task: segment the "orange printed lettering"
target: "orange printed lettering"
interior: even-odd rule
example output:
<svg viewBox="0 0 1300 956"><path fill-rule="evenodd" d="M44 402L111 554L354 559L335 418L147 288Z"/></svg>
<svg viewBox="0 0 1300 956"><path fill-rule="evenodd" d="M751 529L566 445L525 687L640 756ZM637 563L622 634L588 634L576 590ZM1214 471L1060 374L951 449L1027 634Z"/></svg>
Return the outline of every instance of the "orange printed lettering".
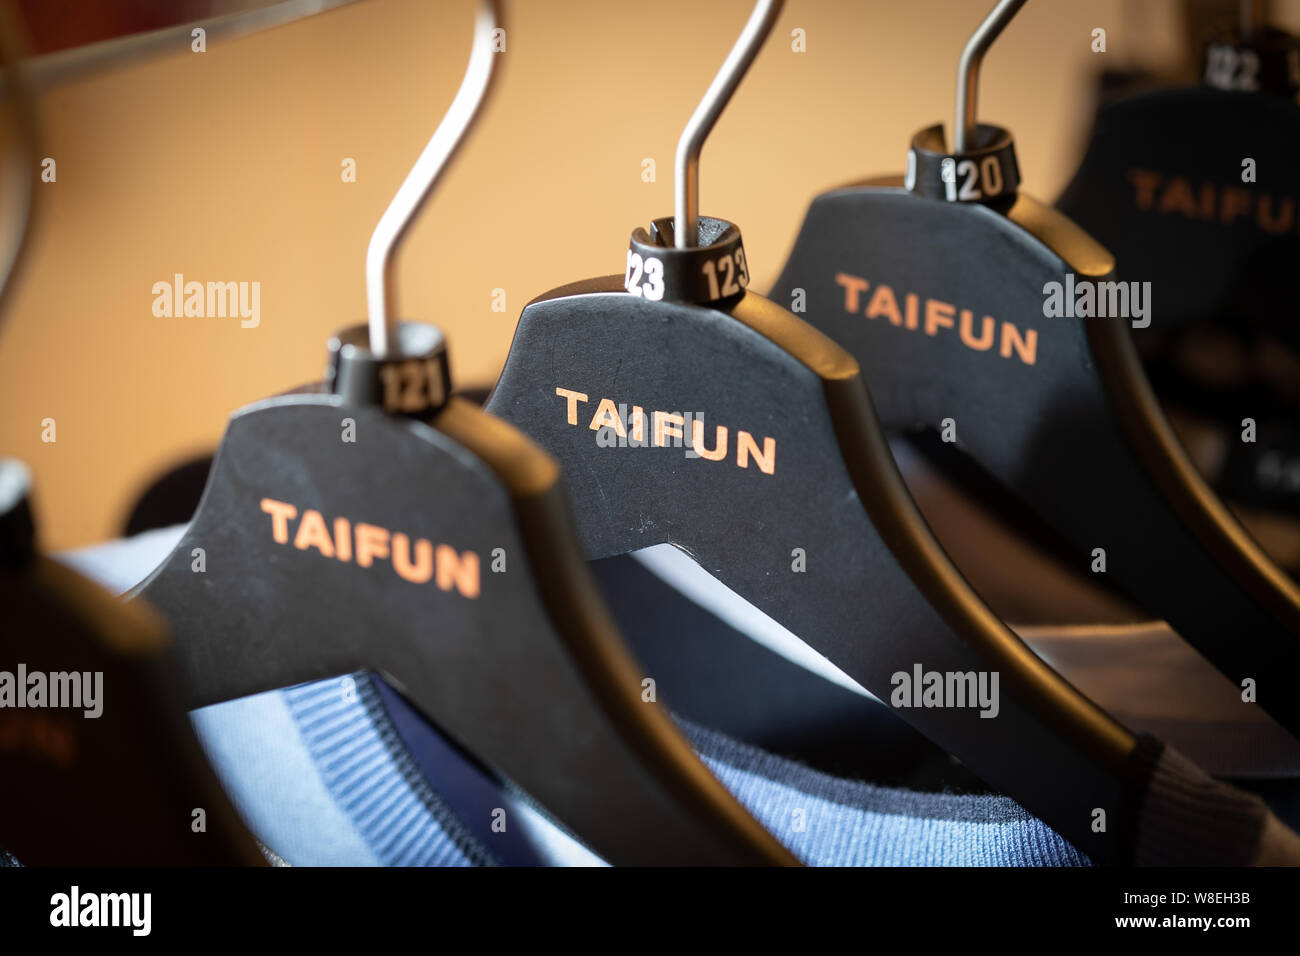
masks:
<svg viewBox="0 0 1300 956"><path fill-rule="evenodd" d="M879 284L866 311L867 318L887 317L892 325L901 326L903 322L892 288L887 285Z"/></svg>
<svg viewBox="0 0 1300 956"><path fill-rule="evenodd" d="M366 523L359 523L355 525L356 545L356 563L362 567L371 567L375 558L389 558L389 539L390 535L387 529Z"/></svg>
<svg viewBox="0 0 1300 956"><path fill-rule="evenodd" d="M351 534L350 523L347 518L339 517L334 522L335 540L338 560L345 562L350 562L352 557Z"/></svg>
<svg viewBox="0 0 1300 956"><path fill-rule="evenodd" d="M926 305L925 333L931 336L935 335L939 327L952 328L954 323L955 306L938 300L928 299Z"/></svg>
<svg viewBox="0 0 1300 956"><path fill-rule="evenodd" d="M320 512L309 508L303 513L294 542L294 547L300 550L305 550L310 547L315 547L321 552L323 556L333 558L335 554L334 546Z"/></svg>
<svg viewBox="0 0 1300 956"><path fill-rule="evenodd" d="M1164 214L1178 212L1189 218L1196 218L1197 211L1190 185L1183 177L1174 177L1167 185L1159 202L1158 211Z"/></svg>
<svg viewBox="0 0 1300 956"><path fill-rule="evenodd" d="M415 546L415 560L412 562L410 537L401 533L397 533L392 536L392 561L394 569L402 578L413 583L424 583L433 576L433 545L425 539L417 539Z"/></svg>
<svg viewBox="0 0 1300 956"><path fill-rule="evenodd" d="M1150 210L1154 204L1156 189L1162 177L1159 173L1143 170L1130 170L1125 177L1137 188L1136 203L1139 209Z"/></svg>
<svg viewBox="0 0 1300 956"><path fill-rule="evenodd" d="M371 568L378 559L390 559L393 570L403 580L416 584L423 584L436 577L437 587L444 591L455 590L466 598L477 598L480 592L479 557L474 551L459 552L447 544L435 545L425 538L412 539L409 535L364 522L354 523L343 517L334 518L332 538L326 520L317 509L305 509L293 540L293 547L300 551L315 548L323 555L347 563L354 561L358 567ZM261 501L261 509L272 516L272 538L278 544L289 544L289 522L297 516L299 510L293 505L267 498Z"/></svg>
<svg viewBox="0 0 1300 956"><path fill-rule="evenodd" d="M765 438L762 452L760 452L753 436L746 431L740 430L737 434L738 467L748 468L749 459L752 455L760 471L770 475L774 473L775 461L775 439L770 437Z"/></svg>
<svg viewBox="0 0 1300 956"><path fill-rule="evenodd" d="M626 437L626 430L620 416L617 408L609 398L603 398L600 402L596 413L593 417L589 427L594 431L598 431L604 427L612 427L620 437Z"/></svg>
<svg viewBox="0 0 1300 956"><path fill-rule="evenodd" d="M878 281L865 312L867 318L887 317L893 326L913 330L921 329L920 315L924 312L924 334L937 338L943 329L956 329L961 345L976 351L991 351L1000 329L1000 350L1003 357L1017 356L1024 364L1036 364L1037 332L1032 329L1023 330L1006 320L1001 322L990 316L983 316L976 332L974 311L937 299L925 298L922 307L922 297L912 292L904 293L904 314L900 317L897 293L890 285ZM835 281L847 288L863 290L872 285L864 278L839 272ZM850 300L846 297L846 311L856 311L849 308Z"/></svg>
<svg viewBox="0 0 1300 956"><path fill-rule="evenodd" d="M845 309L850 312L857 313L859 306L859 294L866 291L869 285L866 280L838 272L835 278L836 282L845 287Z"/></svg>
<svg viewBox="0 0 1300 956"><path fill-rule="evenodd" d="M1286 232L1290 230L1294 221L1295 209L1295 201L1289 198L1281 201L1282 215L1278 218L1274 218L1272 211L1273 199L1266 194L1259 197L1258 220L1261 228L1270 233L1277 234Z"/></svg>
<svg viewBox="0 0 1300 956"><path fill-rule="evenodd" d="M724 426L716 426L716 435L715 446L713 450L708 450L704 445L704 423L697 418L692 420L692 448L700 457L712 461L722 460L726 456L728 441L728 429Z"/></svg>
<svg viewBox="0 0 1300 956"><path fill-rule="evenodd" d="M685 424L684 417L680 415L656 410L652 413L653 429L653 435L652 444L657 447L666 447L665 437L669 435L680 438L684 436L681 426Z"/></svg>
<svg viewBox="0 0 1300 956"><path fill-rule="evenodd" d="M970 310L962 309L960 315L960 333L961 341L967 346L975 350L986 351L992 346L994 337L994 320L988 316L983 317L980 334L977 339L972 333L971 326L973 315Z"/></svg>
<svg viewBox="0 0 1300 956"><path fill-rule="evenodd" d="M449 545L440 544L437 549L437 586L447 592L454 586L466 598L477 598L480 590L480 564L478 556L475 552L469 551L460 554Z"/></svg>
<svg viewBox="0 0 1300 956"><path fill-rule="evenodd" d="M1238 187L1228 187L1223 192L1223 198L1220 216L1223 225L1231 225L1233 221L1249 213L1253 197L1249 192Z"/></svg>
<svg viewBox="0 0 1300 956"><path fill-rule="evenodd" d="M587 403L589 397L585 394L558 387L556 389L556 395L566 398L567 402L567 419L569 424L574 425L578 424L577 413L577 402Z"/></svg>
<svg viewBox="0 0 1300 956"><path fill-rule="evenodd" d="M918 297L912 293L908 293L905 297L906 318L905 325L906 329L915 330L918 328Z"/></svg>
<svg viewBox="0 0 1300 956"><path fill-rule="evenodd" d="M1010 323L1004 323L1002 327L1002 335L1000 353L1003 358L1010 358L1013 349L1021 360L1028 365L1033 365L1036 361L1036 349L1037 333L1035 329L1026 330L1022 339L1019 329Z"/></svg>
<svg viewBox="0 0 1300 956"><path fill-rule="evenodd" d="M1193 220L1231 226L1243 219L1250 221L1258 229L1274 236L1295 231L1300 220L1296 209L1297 199L1293 197L1278 197L1231 183L1220 185L1210 182L1203 182L1195 186L1184 177L1174 176L1167 178L1155 171L1135 169L1126 172L1125 177L1135 188L1134 202L1137 210L1165 215L1177 215Z"/></svg>
<svg viewBox="0 0 1300 956"><path fill-rule="evenodd" d="M288 520L293 519L297 514L297 508L293 505L267 498L262 498L260 505L262 510L271 515L273 538L277 543L283 544L288 542Z"/></svg>

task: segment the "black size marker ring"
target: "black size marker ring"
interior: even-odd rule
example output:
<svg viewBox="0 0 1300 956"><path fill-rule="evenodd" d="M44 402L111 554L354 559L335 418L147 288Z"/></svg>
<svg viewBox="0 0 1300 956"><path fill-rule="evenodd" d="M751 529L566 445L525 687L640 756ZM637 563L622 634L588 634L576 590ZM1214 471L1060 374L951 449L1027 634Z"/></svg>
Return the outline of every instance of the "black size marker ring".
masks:
<svg viewBox="0 0 1300 956"><path fill-rule="evenodd" d="M663 217L652 222L649 232L639 227L631 234L624 277L624 288L629 294L653 301L686 302L704 304L730 301L740 296L749 284L749 271L739 227L729 221L707 217L699 218L697 246L677 249L673 243L673 218Z"/></svg>
<svg viewBox="0 0 1300 956"><path fill-rule="evenodd" d="M420 322L400 322L395 347L389 354L377 355L369 349L369 327L363 324L341 330L330 340L327 385L330 391L341 396L347 405L367 404L378 405L391 414L425 417L441 408L447 401L450 388L450 376L444 336L436 326Z"/></svg>
<svg viewBox="0 0 1300 956"><path fill-rule="evenodd" d="M908 155L904 187L918 195L944 201L995 204L1014 199L1021 184L1013 137L1007 129L989 124L979 124L975 139L975 147L960 154L948 152L942 124L938 124L921 131L914 137Z"/></svg>

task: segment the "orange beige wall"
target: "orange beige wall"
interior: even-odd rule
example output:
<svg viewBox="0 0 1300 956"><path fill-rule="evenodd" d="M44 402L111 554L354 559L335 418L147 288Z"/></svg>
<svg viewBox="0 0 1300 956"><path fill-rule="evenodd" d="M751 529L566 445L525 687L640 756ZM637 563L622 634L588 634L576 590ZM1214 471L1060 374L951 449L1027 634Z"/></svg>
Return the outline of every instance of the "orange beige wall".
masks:
<svg viewBox="0 0 1300 956"><path fill-rule="evenodd" d="M41 185L42 215L0 336L0 448L34 467L44 544L61 550L118 534L132 498L167 465L216 445L232 408L319 376L329 333L364 316L363 256L370 230L453 96L467 57L473 0L366 0L349 7L192 53L187 48L48 91L40 98L44 153L57 161L57 182ZM677 135L749 13L750 0L518 0L510 4L507 60L497 99L412 232L400 259L400 313L440 324L449 336L454 377L462 384L491 383L501 365L521 306L554 284L622 270L630 229L672 209L672 161ZM951 118L955 63L965 37L990 6L989 0L790 0L771 40L707 144L702 163L702 212L740 222L759 291L774 280L810 198L821 189L866 175L901 170L908 140L919 127ZM1014 128L1027 191L1050 200L1070 176L1090 120L1094 72L1104 63L1168 65L1182 58L1176 0L1039 0L1027 6L985 63L981 116ZM155 318L151 287L177 273L194 280L261 282L261 325L244 330L235 319ZM1094 27L1107 29L1107 53L1089 51ZM341 163L355 158L358 182L341 182ZM40 440L45 418L56 421L56 442ZM657 162L656 182L641 181L646 157ZM794 29L806 31L806 53L791 50ZM492 311L494 289L505 290L506 312Z"/></svg>

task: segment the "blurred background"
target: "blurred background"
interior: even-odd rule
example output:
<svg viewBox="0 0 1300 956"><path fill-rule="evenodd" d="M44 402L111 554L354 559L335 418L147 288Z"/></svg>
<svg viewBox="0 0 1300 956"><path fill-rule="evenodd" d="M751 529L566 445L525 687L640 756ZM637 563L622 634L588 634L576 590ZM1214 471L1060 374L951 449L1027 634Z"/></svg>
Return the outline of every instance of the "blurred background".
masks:
<svg viewBox="0 0 1300 956"><path fill-rule="evenodd" d="M147 59L46 86L39 91L40 155L56 160L57 181L39 184L41 202L24 269L16 276L0 340L0 450L32 466L45 547L61 550L117 536L135 496L167 467L215 448L233 409L320 376L329 334L364 317L363 256L371 229L455 94L468 57L474 0L362 0L328 12L240 38L209 37L206 52L192 53L188 36ZM556 284L623 270L628 233L671 209L676 138L750 12L751 0L612 2L608 0L529 0L508 4L507 62L496 99L418 222L400 257L399 314L441 324L449 339L454 380L464 386L494 383L523 305ZM758 292L773 282L813 195L829 187L873 174L900 172L912 133L939 120L950 126L959 49L992 0L794 0L702 153L701 211L740 223ZM1025 7L990 54L982 74L981 117L1015 131L1025 191L1050 203L1071 177L1090 128L1100 72L1143 68L1193 78L1198 29L1236 4L1179 0L1041 0ZM193 281L260 282L260 325L242 329L238 319L155 318L153 285L178 273ZM1300 0L1271 4L1272 23L1300 30ZM89 4L48 4L75 20ZM1106 29L1107 51L1092 53L1092 30ZM57 441L42 442L43 420L53 418ZM342 181L347 159L355 160L356 182ZM805 51L791 48L795 30L803 31ZM655 161L655 181L645 182L646 159Z"/></svg>

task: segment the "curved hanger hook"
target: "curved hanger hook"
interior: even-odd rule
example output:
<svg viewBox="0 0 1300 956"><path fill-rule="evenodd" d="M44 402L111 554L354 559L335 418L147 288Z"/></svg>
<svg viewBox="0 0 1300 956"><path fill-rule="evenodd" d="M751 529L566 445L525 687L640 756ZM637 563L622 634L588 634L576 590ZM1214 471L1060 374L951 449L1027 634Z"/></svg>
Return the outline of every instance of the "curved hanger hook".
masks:
<svg viewBox="0 0 1300 956"><path fill-rule="evenodd" d="M704 142L770 33L784 5L784 0L758 0L738 39L684 129L678 143L675 164L675 194L674 243L676 248L689 248L697 245L699 210L699 158Z"/></svg>
<svg viewBox="0 0 1300 956"><path fill-rule="evenodd" d="M982 60L990 47L1027 0L1000 0L967 41L960 58L958 71L953 153L963 153L973 146L976 137L977 117L978 75Z"/></svg>
<svg viewBox="0 0 1300 956"><path fill-rule="evenodd" d="M366 253L366 280L370 349L376 355L385 355L398 334L393 308L396 286L395 253L419 209L426 200L479 114L497 74L497 57L492 48L492 34L504 21L501 0L479 0L470 59L461 86L442 120L380 219L371 237Z"/></svg>

